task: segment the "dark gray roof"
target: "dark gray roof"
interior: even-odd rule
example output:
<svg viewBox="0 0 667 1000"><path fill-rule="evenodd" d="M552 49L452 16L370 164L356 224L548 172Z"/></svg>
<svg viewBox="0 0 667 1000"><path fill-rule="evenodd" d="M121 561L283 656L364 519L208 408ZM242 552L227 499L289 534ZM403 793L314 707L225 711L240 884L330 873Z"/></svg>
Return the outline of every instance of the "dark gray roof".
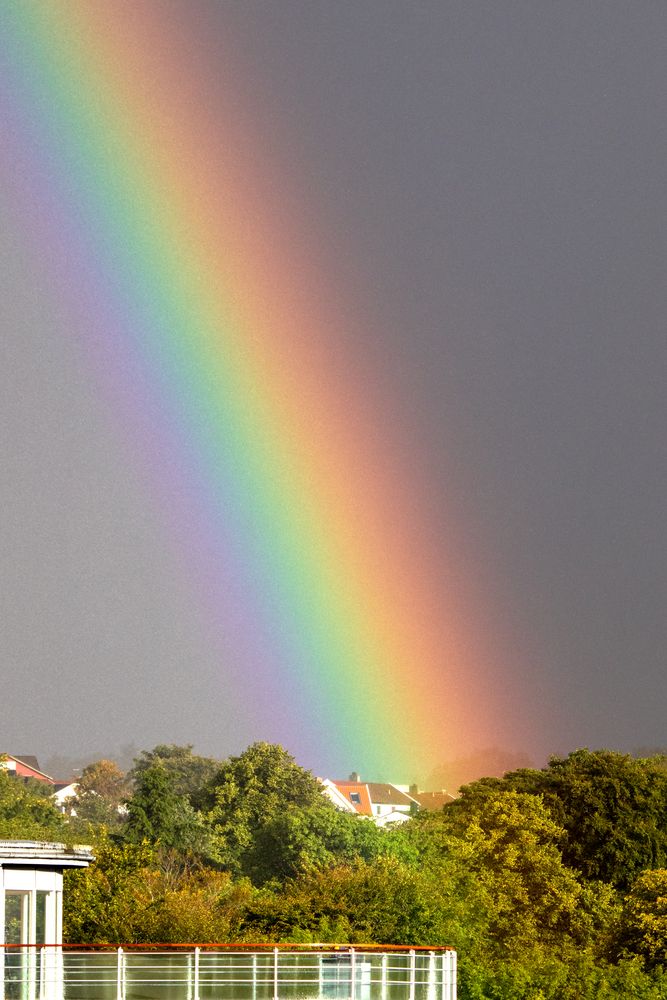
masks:
<svg viewBox="0 0 667 1000"><path fill-rule="evenodd" d="M11 757L42 773L37 757L35 755L11 754Z"/></svg>

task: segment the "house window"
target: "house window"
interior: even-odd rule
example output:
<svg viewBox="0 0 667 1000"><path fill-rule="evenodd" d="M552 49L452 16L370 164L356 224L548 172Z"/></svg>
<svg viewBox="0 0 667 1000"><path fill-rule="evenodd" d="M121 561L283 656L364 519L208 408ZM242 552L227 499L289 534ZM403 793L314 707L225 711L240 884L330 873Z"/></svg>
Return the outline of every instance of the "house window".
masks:
<svg viewBox="0 0 667 1000"><path fill-rule="evenodd" d="M350 802L361 805L361 798L360 793L356 792L350 792Z"/></svg>

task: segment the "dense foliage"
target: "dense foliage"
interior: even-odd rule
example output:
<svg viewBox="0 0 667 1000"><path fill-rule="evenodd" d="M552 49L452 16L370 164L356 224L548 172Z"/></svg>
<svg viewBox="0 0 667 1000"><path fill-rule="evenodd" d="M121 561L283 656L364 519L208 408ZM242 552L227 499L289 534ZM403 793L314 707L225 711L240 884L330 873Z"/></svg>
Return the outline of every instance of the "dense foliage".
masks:
<svg viewBox="0 0 667 1000"><path fill-rule="evenodd" d="M437 813L421 812L396 829L380 829L368 820L337 811L323 794L319 782L278 746L259 743L223 763L195 755L190 747L162 746L142 753L127 776L106 760L85 769L74 816L64 818L36 784L23 783L0 771L0 836L92 841L97 860L88 870L67 874L65 932L71 942L261 941L450 944L459 950L460 996L465 1000L598 1000L606 998L667 999L667 770L664 757L634 758L609 751L579 750L538 770L522 769L466 785L456 800Z"/></svg>

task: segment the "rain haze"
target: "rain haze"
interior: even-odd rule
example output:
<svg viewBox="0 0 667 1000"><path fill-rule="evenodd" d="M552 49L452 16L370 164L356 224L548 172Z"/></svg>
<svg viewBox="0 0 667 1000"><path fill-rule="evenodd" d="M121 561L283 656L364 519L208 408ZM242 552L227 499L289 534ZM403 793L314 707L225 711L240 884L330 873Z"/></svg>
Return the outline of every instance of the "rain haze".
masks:
<svg viewBox="0 0 667 1000"><path fill-rule="evenodd" d="M239 3L190 1L161 8L204 69L212 121L227 77L214 69L227 51L241 68L234 97L256 121L257 149L266 149L268 176L286 177L303 198L306 232L350 327L340 331L342 354L350 340L370 393L390 402L395 431L419 476L419 504L433 522L456 515L457 551L470 562L461 572L483 602L485 627L516 648L516 665L493 681L499 722L487 743L542 764L548 755L586 746L627 750L665 746L667 615L666 453L667 263L667 6L646 2L493 2ZM59 316L40 293L21 234L4 224L0 230L0 292L3 304L0 409L3 714L3 750L49 757L112 754L125 744L194 743L197 751L223 757L271 735L226 706L220 650L210 641L209 624L141 477L141 465ZM306 766L340 776L364 761L346 761L298 740L287 748ZM464 732L453 735L452 752L462 757L486 749ZM0 217L12 207L11 170L0 172Z"/></svg>

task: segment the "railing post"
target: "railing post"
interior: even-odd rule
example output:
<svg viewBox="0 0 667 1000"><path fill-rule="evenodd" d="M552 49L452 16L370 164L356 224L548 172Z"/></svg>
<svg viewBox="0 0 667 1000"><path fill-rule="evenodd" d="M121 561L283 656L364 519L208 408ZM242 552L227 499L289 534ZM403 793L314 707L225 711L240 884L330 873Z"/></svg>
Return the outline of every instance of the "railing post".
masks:
<svg viewBox="0 0 667 1000"><path fill-rule="evenodd" d="M381 957L381 1000L386 1000L387 988L387 978L388 956L385 952Z"/></svg>
<svg viewBox="0 0 667 1000"><path fill-rule="evenodd" d="M118 947L117 952L117 989L116 994L117 1000L124 1000L124 974L123 951L122 947Z"/></svg>
<svg viewBox="0 0 667 1000"><path fill-rule="evenodd" d="M434 951L429 951L428 956L427 990L427 1000L437 1000L437 965L436 956Z"/></svg>
<svg viewBox="0 0 667 1000"><path fill-rule="evenodd" d="M278 968L279 950L277 947L273 949L274 962L273 965L274 993L273 1000L279 1000L278 975Z"/></svg>
<svg viewBox="0 0 667 1000"><path fill-rule="evenodd" d="M442 996L443 1000L457 1000L457 952L454 950L448 950L442 953Z"/></svg>
<svg viewBox="0 0 667 1000"><path fill-rule="evenodd" d="M409 1000L415 1000L416 972L416 957L415 950L411 949L409 953Z"/></svg>
<svg viewBox="0 0 667 1000"><path fill-rule="evenodd" d="M194 955L194 982L193 984L194 1000L199 1000L200 966L200 948L195 946Z"/></svg>
<svg viewBox="0 0 667 1000"><path fill-rule="evenodd" d="M356 994L356 953L353 947L350 950L350 1000L355 1000Z"/></svg>

